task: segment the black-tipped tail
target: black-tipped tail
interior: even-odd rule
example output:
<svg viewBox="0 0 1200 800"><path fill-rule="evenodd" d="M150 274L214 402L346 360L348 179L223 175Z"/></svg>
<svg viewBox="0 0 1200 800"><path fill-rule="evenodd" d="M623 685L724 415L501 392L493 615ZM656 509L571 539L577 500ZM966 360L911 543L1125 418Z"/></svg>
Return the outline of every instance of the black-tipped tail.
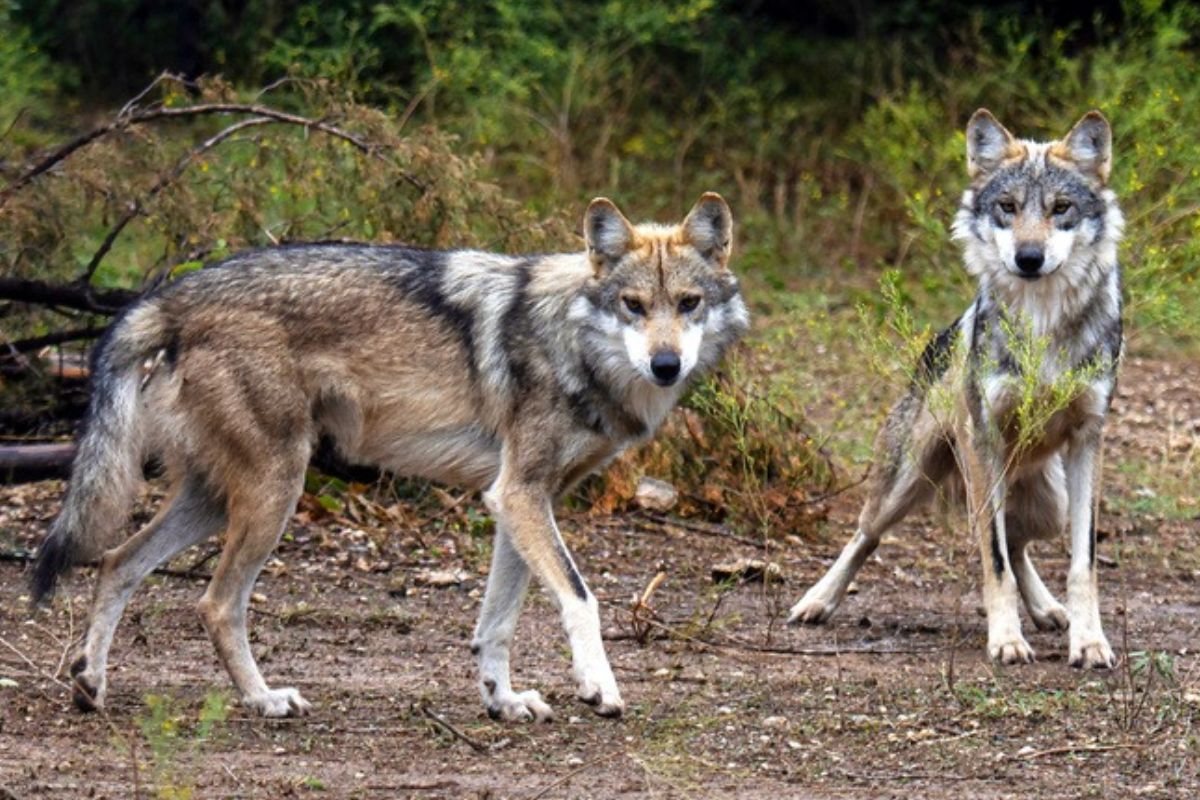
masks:
<svg viewBox="0 0 1200 800"><path fill-rule="evenodd" d="M141 473L143 446L139 366L164 347L155 308L144 303L134 306L120 321L113 324L95 352L91 373L92 381L89 408L71 470L71 479L59 513L38 552L33 572L32 591L34 603L42 602L54 589L60 577L73 565L94 560L119 541L120 532L126 520Z"/></svg>
<svg viewBox="0 0 1200 800"><path fill-rule="evenodd" d="M73 548L70 542L53 532L40 544L34 564L31 581L32 599L34 605L40 604L54 592L60 577L66 573L75 563Z"/></svg>

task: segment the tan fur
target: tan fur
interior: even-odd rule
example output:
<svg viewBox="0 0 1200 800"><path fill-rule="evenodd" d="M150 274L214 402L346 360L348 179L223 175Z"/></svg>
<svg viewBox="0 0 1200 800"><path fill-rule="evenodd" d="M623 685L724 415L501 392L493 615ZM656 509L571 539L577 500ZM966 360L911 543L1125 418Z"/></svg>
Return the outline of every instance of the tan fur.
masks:
<svg viewBox="0 0 1200 800"><path fill-rule="evenodd" d="M579 696L607 717L625 708L601 643L598 607L558 533L552 505L569 488L635 442L652 435L693 375L711 367L747 327L747 315L728 265L731 219L725 202L710 193L679 226L631 225L609 200L597 199L587 209L587 252L526 258L462 251L441 254L404 249L328 246L259 251L240 256L218 269L200 271L146 298L117 327L102 354L94 402L94 441L81 448L78 462L100 476L112 461L134 465L144 449L162 458L173 481L172 500L143 531L104 557L87 641L73 670L78 706L91 709L104 703L108 649L117 620L136 584L164 557L224 527L225 545L198 612L246 706L270 717L303 713L309 705L294 688L270 689L255 664L246 635L246 607L254 580L275 546L302 490L304 473L318 436L327 436L347 461L482 491L498 526L493 564L473 646L479 655L481 692L489 713L504 719L548 719L550 710L535 691L515 692L509 683L508 646L529 578L535 575L559 606L571 646ZM52 578L70 555L88 551L91 526L117 530L128 503L110 500L95 480L68 497L62 521L42 549L42 575ZM675 353L678 373L665 380L638 361L660 353ZM633 293L645 298L644 315L634 315L621 302ZM681 296L703 298L703 306L689 313L678 308ZM137 390L125 375L135 371Z"/></svg>

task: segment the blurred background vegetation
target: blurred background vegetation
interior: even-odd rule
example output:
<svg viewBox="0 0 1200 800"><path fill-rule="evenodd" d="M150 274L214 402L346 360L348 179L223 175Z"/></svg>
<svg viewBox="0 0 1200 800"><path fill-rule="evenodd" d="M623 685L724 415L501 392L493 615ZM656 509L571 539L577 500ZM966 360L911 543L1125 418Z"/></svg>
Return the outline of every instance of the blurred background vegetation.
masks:
<svg viewBox="0 0 1200 800"><path fill-rule="evenodd" d="M1184 2L846 2L587 0L342 0L333 3L268 0L0 0L0 181L9 186L56 145L124 113L216 103L259 104L338 127L371 145L368 153L308 125L254 124L206 148L205 141L254 114L206 114L121 126L0 199L0 277L140 290L241 247L293 240L340 238L518 250L576 249L580 213L591 196L610 195L634 218L676 219L702 190L719 190L732 204L738 224L736 262L758 318L755 336L715 379L695 393L667 436L588 491L606 507L619 507L631 475L647 468L689 486L691 509L757 529L804 526L822 492L856 479L865 464L872 429L916 343L958 314L972 293L947 229L965 181L963 125L974 108L988 106L1013 132L1033 138L1059 137L1087 108L1102 108L1114 125L1116 150L1113 183L1129 219L1124 248L1133 350L1189 358L1200 343L1200 135L1200 9ZM105 314L0 301L0 334L6 342L4 432L14 436L61 434L62 388L27 368L29 347L10 348L65 329L98 330ZM163 72L173 75L125 106Z"/></svg>

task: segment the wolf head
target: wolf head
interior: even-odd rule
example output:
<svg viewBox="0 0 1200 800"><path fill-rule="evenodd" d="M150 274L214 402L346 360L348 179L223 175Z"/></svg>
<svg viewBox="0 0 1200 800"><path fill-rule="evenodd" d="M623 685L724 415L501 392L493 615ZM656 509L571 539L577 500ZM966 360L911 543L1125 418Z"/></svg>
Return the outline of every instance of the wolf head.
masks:
<svg viewBox="0 0 1200 800"><path fill-rule="evenodd" d="M717 193L705 193L679 225L631 224L610 200L598 197L589 204L583 223L588 255L594 274L586 292L586 314L594 343L601 348L609 375L627 386L645 382L658 387L681 386L692 373L715 365L725 348L748 329L748 314L739 292L738 282L728 267L732 243L732 218L728 205Z"/></svg>
<svg viewBox="0 0 1200 800"><path fill-rule="evenodd" d="M1112 133L1108 122L1099 111L1089 111L1062 140L1044 143L1016 139L984 108L972 115L966 130L967 162L972 184L965 193L954 224L954 237L964 245L968 269L997 285L1019 291L1017 284L1055 277L1072 285L1094 283L1116 264L1116 246L1124 223L1114 195L1107 187L1112 157Z"/></svg>

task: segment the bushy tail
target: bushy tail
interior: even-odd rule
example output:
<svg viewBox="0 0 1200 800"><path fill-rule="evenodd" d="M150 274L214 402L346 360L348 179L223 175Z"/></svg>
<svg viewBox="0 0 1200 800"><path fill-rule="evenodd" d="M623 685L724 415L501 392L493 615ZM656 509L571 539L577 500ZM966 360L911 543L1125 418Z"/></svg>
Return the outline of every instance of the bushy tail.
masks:
<svg viewBox="0 0 1200 800"><path fill-rule="evenodd" d="M128 517L134 494L140 480L144 454L144 433L139 412L139 396L144 377L142 366L164 347L156 308L144 303L136 306L114 324L97 347L92 363L89 409L72 468L71 480L59 514L38 551L33 571L32 596L36 604L52 593L60 576L74 565L96 559L111 546Z"/></svg>

